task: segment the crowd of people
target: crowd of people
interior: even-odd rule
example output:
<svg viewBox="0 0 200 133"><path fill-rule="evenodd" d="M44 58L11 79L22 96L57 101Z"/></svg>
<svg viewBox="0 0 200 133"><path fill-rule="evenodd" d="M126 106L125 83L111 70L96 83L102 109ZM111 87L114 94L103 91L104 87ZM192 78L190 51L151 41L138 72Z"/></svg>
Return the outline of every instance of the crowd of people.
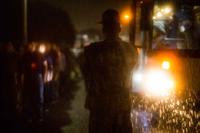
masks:
<svg viewBox="0 0 200 133"><path fill-rule="evenodd" d="M0 59L1 65L0 74L0 88L1 94L0 99L1 105L1 109L3 113L1 113L1 118L6 119L14 119L20 114L24 120L31 122L32 121L43 121L45 113L49 110L49 106L57 101L59 97L63 96L66 91L66 79L69 75L67 71L65 70L66 66L66 59L65 55L58 46L54 44L44 43L39 43L33 42L25 46L22 54L18 53L13 46L12 42L8 42L1 44Z"/></svg>

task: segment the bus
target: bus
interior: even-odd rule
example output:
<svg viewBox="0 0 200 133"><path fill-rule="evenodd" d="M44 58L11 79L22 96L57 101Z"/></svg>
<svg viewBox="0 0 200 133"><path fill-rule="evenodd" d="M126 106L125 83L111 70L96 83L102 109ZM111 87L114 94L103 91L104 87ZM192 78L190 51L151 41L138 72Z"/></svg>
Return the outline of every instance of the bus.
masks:
<svg viewBox="0 0 200 133"><path fill-rule="evenodd" d="M199 119L200 121L200 102L199 98L200 94L199 70L200 66L200 42L199 38L200 34L200 25L199 21L200 9L200 2L195 0L191 1L184 0L180 1L165 0L133 0L132 5L132 13L134 17L130 27L130 41L134 44L137 49L139 54L138 65L133 71L133 75L132 79L133 85L133 110L132 114L133 126L137 132L170 132L186 133L189 132L199 132L200 126Z"/></svg>

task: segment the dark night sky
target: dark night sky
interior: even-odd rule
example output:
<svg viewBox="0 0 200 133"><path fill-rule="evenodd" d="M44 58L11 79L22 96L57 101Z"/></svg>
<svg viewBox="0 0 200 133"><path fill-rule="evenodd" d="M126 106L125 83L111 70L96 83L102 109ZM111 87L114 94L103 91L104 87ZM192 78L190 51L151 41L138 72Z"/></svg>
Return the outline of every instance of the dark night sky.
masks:
<svg viewBox="0 0 200 133"><path fill-rule="evenodd" d="M119 10L123 9L129 5L131 5L130 4L132 0L26 0L30 3L31 3L35 1L45 1L49 4L53 6L61 9L65 11L69 14L72 23L73 23L76 30L77 31L85 30L91 28L98 28L101 26L100 25L96 23L101 20L101 16L103 12L104 11L109 8L114 8ZM23 0L4 0L0 5L0 19L1 17L0 26L0 40L8 40L12 39L17 40L22 38L22 30L23 22L22 24L23 19L22 10L22 5Z"/></svg>
<svg viewBox="0 0 200 133"><path fill-rule="evenodd" d="M71 18L73 23L74 23L75 29L79 31L85 29L93 27L98 27L98 24L96 24L100 19L103 11L108 8L113 8L121 10L122 9L129 4L131 0L43 0L59 8L61 8L66 11L67 11Z"/></svg>

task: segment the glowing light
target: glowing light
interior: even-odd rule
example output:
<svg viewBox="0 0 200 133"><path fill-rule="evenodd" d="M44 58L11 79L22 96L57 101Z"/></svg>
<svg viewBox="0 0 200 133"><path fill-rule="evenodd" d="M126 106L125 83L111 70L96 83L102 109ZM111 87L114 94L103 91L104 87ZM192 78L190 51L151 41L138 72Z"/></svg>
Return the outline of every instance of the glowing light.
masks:
<svg viewBox="0 0 200 133"><path fill-rule="evenodd" d="M162 68L167 70L170 69L170 62L168 61L163 61L162 64Z"/></svg>
<svg viewBox="0 0 200 133"><path fill-rule="evenodd" d="M122 17L122 23L126 23L125 24L129 23L131 18L130 13L126 12L128 13L124 13L124 15Z"/></svg>
<svg viewBox="0 0 200 133"><path fill-rule="evenodd" d="M141 72L137 72L133 74L133 82L136 83L134 82L138 83L141 83L143 78L143 74Z"/></svg>
<svg viewBox="0 0 200 133"><path fill-rule="evenodd" d="M52 71L48 71L47 74L47 78L46 76L47 80L46 78L47 82L52 81L53 77L53 72Z"/></svg>
<svg viewBox="0 0 200 133"><path fill-rule="evenodd" d="M159 18L163 17L163 14L161 12L157 12L156 16Z"/></svg>
<svg viewBox="0 0 200 133"><path fill-rule="evenodd" d="M89 38L87 34L83 34L82 37L84 40L88 40Z"/></svg>
<svg viewBox="0 0 200 133"><path fill-rule="evenodd" d="M170 76L166 73L162 71L155 70L151 70L153 71L148 72L146 76L145 84L144 85L146 93L149 95L162 97L169 96L171 92L174 87L174 82Z"/></svg>
<svg viewBox="0 0 200 133"><path fill-rule="evenodd" d="M127 8L123 10L120 16L122 24L123 23L124 24L128 24L130 21L132 17L131 11L129 7L127 7Z"/></svg>
<svg viewBox="0 0 200 133"><path fill-rule="evenodd" d="M45 54L46 48L44 44L43 44L42 43L39 47L39 52L43 54L44 52Z"/></svg>
<svg viewBox="0 0 200 133"><path fill-rule="evenodd" d="M124 17L124 19L129 20L130 18L130 17L127 13Z"/></svg>
<svg viewBox="0 0 200 133"><path fill-rule="evenodd" d="M163 9L163 11L166 15L167 14L171 13L172 9L169 7L167 7Z"/></svg>
<svg viewBox="0 0 200 133"><path fill-rule="evenodd" d="M185 28L182 24L179 28L180 30L180 32L185 32L186 29Z"/></svg>
<svg viewBox="0 0 200 133"><path fill-rule="evenodd" d="M167 5L169 6L166 6L162 8L159 8L155 11L157 12L153 12L155 13L154 16L156 16L152 18L155 20L158 19L162 19L160 18L165 19L173 19L171 18L173 13L172 11L174 10L170 7L172 6Z"/></svg>

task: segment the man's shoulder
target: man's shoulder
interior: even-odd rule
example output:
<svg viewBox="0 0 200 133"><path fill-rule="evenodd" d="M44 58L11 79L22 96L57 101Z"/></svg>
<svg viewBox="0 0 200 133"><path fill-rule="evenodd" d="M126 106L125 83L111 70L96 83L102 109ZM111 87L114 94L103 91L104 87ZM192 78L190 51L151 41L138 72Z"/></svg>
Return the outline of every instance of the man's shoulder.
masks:
<svg viewBox="0 0 200 133"><path fill-rule="evenodd" d="M127 41L120 40L120 44L124 45L123 46L135 48L134 47L130 42L125 42Z"/></svg>
<svg viewBox="0 0 200 133"><path fill-rule="evenodd" d="M136 47L132 44L128 42L126 42L122 40L120 42L121 46L125 47L126 49L132 51L137 52Z"/></svg>

